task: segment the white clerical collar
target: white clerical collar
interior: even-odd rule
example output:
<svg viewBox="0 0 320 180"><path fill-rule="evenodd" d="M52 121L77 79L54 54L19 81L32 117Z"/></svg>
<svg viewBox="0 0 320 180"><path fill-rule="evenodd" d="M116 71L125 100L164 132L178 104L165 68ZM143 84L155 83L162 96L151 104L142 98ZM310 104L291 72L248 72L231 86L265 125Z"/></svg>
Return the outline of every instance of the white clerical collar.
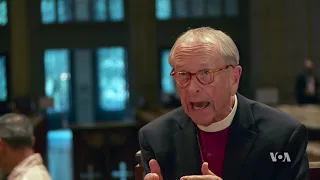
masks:
<svg viewBox="0 0 320 180"><path fill-rule="evenodd" d="M235 100L234 105L232 110L227 117L222 120L218 122L213 123L208 126L197 125L200 130L207 132L217 132L225 129L229 127L233 120L236 112L238 103L237 97L235 94L234 98Z"/></svg>

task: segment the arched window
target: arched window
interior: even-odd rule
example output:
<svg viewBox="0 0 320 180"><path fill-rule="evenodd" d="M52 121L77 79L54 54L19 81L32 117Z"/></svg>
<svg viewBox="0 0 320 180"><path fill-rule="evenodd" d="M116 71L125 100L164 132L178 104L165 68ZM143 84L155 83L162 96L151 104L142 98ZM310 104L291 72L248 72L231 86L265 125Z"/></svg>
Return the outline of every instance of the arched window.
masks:
<svg viewBox="0 0 320 180"><path fill-rule="evenodd" d="M169 59L170 50L169 49L167 50L162 50L161 53L160 57L161 59L161 88L163 92L169 95L174 95L176 90L175 89L175 84L173 79L170 73L172 69L172 68L169 63L168 59Z"/></svg>
<svg viewBox="0 0 320 180"><path fill-rule="evenodd" d="M97 57L98 88L99 95L98 99L99 103L99 107L104 111L121 111L125 110L128 102L129 96L129 92L126 73L127 71L126 52L123 47L103 47L98 49L96 53Z"/></svg>
<svg viewBox="0 0 320 180"><path fill-rule="evenodd" d="M113 22L124 21L124 0L41 0L41 8L42 24L50 24L59 23L57 24L72 22L103 22L108 21Z"/></svg>
<svg viewBox="0 0 320 180"><path fill-rule="evenodd" d="M7 75L6 56L4 56L0 55L0 101L6 101L8 97L6 96L8 96L7 81Z"/></svg>
<svg viewBox="0 0 320 180"><path fill-rule="evenodd" d="M8 23L8 19L7 4L7 0L0 0L0 26L3 26L7 24Z"/></svg>
<svg viewBox="0 0 320 180"><path fill-rule="evenodd" d="M233 17L238 16L238 0L156 0L156 15L157 19L161 20L178 19L195 18L216 17L220 17L224 16L229 17Z"/></svg>
<svg viewBox="0 0 320 180"><path fill-rule="evenodd" d="M69 50L65 49L51 49L45 51L44 57L45 75L45 95L54 99L54 106L55 107L48 109L48 113L65 113L69 111L70 105L70 67L69 69L70 63L70 59Z"/></svg>

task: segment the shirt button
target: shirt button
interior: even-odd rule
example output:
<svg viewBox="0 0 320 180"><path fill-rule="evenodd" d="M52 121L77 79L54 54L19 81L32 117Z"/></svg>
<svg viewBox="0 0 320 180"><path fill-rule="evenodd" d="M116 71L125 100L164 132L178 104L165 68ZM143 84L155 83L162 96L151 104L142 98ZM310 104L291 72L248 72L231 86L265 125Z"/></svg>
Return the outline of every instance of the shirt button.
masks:
<svg viewBox="0 0 320 180"><path fill-rule="evenodd" d="M213 154L209 153L208 152L207 157L211 157L212 155Z"/></svg>

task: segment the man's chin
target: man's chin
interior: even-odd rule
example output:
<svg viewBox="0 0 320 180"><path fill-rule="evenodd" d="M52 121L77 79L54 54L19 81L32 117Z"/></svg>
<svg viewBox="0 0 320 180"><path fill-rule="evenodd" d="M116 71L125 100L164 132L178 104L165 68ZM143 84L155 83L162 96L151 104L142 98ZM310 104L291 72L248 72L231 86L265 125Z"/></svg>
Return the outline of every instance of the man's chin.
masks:
<svg viewBox="0 0 320 180"><path fill-rule="evenodd" d="M207 127L208 126L212 124L213 123L212 120L214 118L205 118L201 117L203 118L199 117L191 117L191 118L195 124Z"/></svg>

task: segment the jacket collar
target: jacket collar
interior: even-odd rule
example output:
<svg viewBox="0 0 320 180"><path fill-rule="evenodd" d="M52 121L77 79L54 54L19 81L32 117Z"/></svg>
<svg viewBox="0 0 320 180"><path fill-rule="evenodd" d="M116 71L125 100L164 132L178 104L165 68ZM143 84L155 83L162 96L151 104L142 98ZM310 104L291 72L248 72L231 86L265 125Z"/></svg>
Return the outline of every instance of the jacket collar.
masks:
<svg viewBox="0 0 320 180"><path fill-rule="evenodd" d="M251 101L238 93L237 94L238 102L238 106L235 115L234 119L230 126L230 130L228 139L228 143L225 155L224 164L224 174L222 179L227 180L233 180L238 179L240 175L241 169L252 146L257 136L257 127L256 129L254 118L251 111ZM190 118L186 114L180 106L176 117L177 121L178 129L174 136L174 140L176 147L177 159L179 168L179 172L178 176L188 175L192 175L201 174L201 159L197 136L197 130L196 126Z"/></svg>

